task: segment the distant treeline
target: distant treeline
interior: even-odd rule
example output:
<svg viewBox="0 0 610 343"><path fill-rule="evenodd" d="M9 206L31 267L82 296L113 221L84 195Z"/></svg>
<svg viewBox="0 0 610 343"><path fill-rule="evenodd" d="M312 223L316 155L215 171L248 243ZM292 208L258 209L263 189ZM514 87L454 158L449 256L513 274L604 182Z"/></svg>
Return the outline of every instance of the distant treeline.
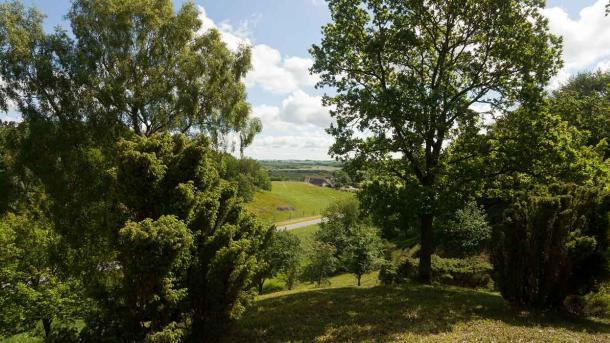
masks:
<svg viewBox="0 0 610 343"><path fill-rule="evenodd" d="M267 170L269 176L272 181L300 181L304 180L305 176L333 177L334 173L342 168L342 163L337 161L317 161L307 160L303 161L289 160L262 160L258 162Z"/></svg>

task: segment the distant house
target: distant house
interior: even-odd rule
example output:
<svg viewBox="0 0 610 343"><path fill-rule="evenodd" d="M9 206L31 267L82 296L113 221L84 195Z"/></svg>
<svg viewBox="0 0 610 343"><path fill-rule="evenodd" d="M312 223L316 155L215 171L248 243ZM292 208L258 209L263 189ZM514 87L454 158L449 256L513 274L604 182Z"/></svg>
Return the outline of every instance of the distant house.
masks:
<svg viewBox="0 0 610 343"><path fill-rule="evenodd" d="M306 176L304 180L305 183L307 183L321 187L324 187L335 188L335 185L333 181L329 178L325 177L320 177Z"/></svg>

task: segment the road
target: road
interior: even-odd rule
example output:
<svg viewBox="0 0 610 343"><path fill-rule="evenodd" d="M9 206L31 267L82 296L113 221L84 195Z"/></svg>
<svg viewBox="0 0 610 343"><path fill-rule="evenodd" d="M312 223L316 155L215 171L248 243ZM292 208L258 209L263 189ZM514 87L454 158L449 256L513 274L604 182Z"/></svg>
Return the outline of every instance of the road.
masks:
<svg viewBox="0 0 610 343"><path fill-rule="evenodd" d="M316 219L310 220L291 224L283 225L277 225L276 227L278 231L287 231L307 226L315 225L320 223L322 222L322 218L318 218Z"/></svg>

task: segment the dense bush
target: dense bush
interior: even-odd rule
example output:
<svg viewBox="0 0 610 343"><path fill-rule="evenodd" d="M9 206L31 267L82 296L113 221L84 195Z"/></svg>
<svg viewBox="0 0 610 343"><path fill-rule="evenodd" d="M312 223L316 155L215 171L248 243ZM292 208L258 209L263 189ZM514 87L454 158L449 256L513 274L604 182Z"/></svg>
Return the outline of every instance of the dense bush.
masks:
<svg viewBox="0 0 610 343"><path fill-rule="evenodd" d="M608 276L608 214L610 203L607 196L599 195L597 190L568 185L551 187L538 192L539 195L525 194L518 196L505 210L503 220L496 225L494 241L495 245L492 254L496 280L502 295L510 302L520 306L540 308L561 307L566 296L573 294L587 294L596 283Z"/></svg>
<svg viewBox="0 0 610 343"><path fill-rule="evenodd" d="M125 341L139 341L158 332L166 331L166 327L173 322L183 322L188 318L191 334L199 338L214 337L234 319L238 318L253 295L249 290L261 264L259 253L268 240L268 228L260 224L245 211L234 185L220 179L214 161L214 153L205 139L193 140L181 135L171 136L166 134L122 140L118 145L115 187L116 200L128 220L117 232L118 239L116 260L107 261L108 265L117 266L103 273L110 281L99 285L95 295L99 309L87 320L85 335L92 340Z"/></svg>
<svg viewBox="0 0 610 343"><path fill-rule="evenodd" d="M442 258L436 255L432 255L432 280L439 283L464 287L479 288L490 287L492 268L491 264L480 257L472 257L463 259L447 258ZM402 280L406 279L417 280L419 262L417 258L408 257L402 261L398 268L395 279Z"/></svg>
<svg viewBox="0 0 610 343"><path fill-rule="evenodd" d="M454 217L445 224L441 231L441 246L444 252L452 256L460 257L476 255L480 254L490 239L492 230L490 225L488 224L486 215L483 209L478 206L476 202L472 201L467 203L465 207L456 211Z"/></svg>

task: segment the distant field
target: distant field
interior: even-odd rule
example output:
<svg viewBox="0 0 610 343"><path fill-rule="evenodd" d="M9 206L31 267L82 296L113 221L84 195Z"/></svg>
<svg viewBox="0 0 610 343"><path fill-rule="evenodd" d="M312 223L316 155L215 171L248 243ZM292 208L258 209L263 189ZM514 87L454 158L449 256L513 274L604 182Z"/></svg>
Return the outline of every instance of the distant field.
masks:
<svg viewBox="0 0 610 343"><path fill-rule="evenodd" d="M341 169L342 165L340 162L334 161L302 161L280 160L261 160L259 162L267 171L272 180L283 181L303 181L304 177L308 176L327 177L332 177L335 172Z"/></svg>
<svg viewBox="0 0 610 343"><path fill-rule="evenodd" d="M254 199L246 206L252 211L258 215L261 219L269 223L274 223L280 221L303 217L318 215L332 203L342 199L353 197L354 193L343 192L327 188L318 187L301 182L279 181L272 182L272 190L258 192L254 195Z"/></svg>

